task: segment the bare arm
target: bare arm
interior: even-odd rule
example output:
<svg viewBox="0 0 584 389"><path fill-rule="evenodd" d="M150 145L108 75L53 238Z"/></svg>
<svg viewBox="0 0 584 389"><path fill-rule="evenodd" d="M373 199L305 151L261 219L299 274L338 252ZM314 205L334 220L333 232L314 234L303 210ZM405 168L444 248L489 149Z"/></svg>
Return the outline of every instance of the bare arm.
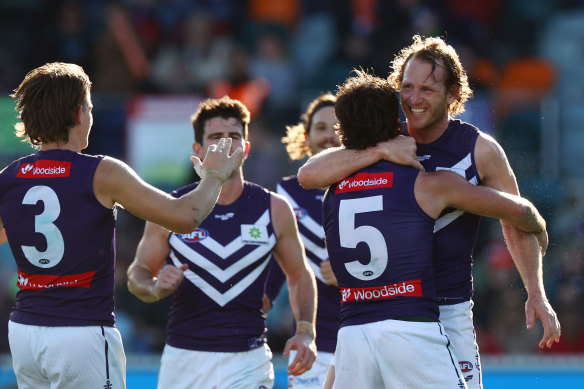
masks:
<svg viewBox="0 0 584 389"><path fill-rule="evenodd" d="M547 236L527 234L511 225L503 219L501 223L504 236L509 251L520 274L528 294L525 308L526 312L526 324L528 329L533 328L536 318L539 317L544 327L544 336L539 344L539 348L551 347L554 341L558 342L561 333L561 329L556 314L547 299L543 281L542 257L547 247ZM492 138L483 134L477 141L475 149L475 159L483 185L512 194L518 195L519 191L514 174L500 145ZM544 247L540 247L543 243Z"/></svg>
<svg viewBox="0 0 584 389"><path fill-rule="evenodd" d="M7 238L5 229L3 225L2 219L0 217L0 245L1 245L7 242Z"/></svg>
<svg viewBox="0 0 584 389"><path fill-rule="evenodd" d="M178 288L184 277L183 273L187 266L186 264L179 268L172 265L167 265L163 266L170 251L168 240L169 231L151 222L146 222L145 229L143 235L138 245L134 260L128 269L128 288L130 292L145 302L154 302L166 297L171 294Z"/></svg>
<svg viewBox="0 0 584 389"><path fill-rule="evenodd" d="M416 153L416 145L413 138L406 136L399 136L395 138L364 150L351 150L340 147L330 148L319 153L310 158L298 171L298 179L300 184L305 188L310 189L327 187L335 183L340 181L359 169L363 168L383 159L393 162L405 165L409 165L417 168L423 170L422 166L419 162Z"/></svg>
<svg viewBox="0 0 584 389"><path fill-rule="evenodd" d="M196 189L178 198L174 198L143 181L131 168L121 161L107 157L102 160L97 168L94 180L94 191L99 201L105 206L110 208L117 203L139 218L153 222L178 233L188 233L195 229L213 209L221 190L221 185L234 169L239 167L241 163L241 150L236 151L232 156L228 156L231 143L231 138L216 146L211 144L203 165L203 172L210 172L200 183ZM195 165L201 162L195 158Z"/></svg>
<svg viewBox="0 0 584 389"><path fill-rule="evenodd" d="M434 218L438 217L442 210L448 207L453 207L469 213L501 219L523 231L535 233L545 232L546 223L537 210L529 201L520 197L486 187L472 185L459 175L449 171L439 171L432 173L420 173L415 188L416 198L424 211Z"/></svg>
<svg viewBox="0 0 584 389"><path fill-rule="evenodd" d="M271 204L272 210L272 218L277 236L277 243L273 251L274 256L287 278L289 293L290 305L298 326L296 334L288 340L283 352L284 357L289 355L290 350L296 350L297 354L289 366L289 374L299 375L311 368L316 356L316 346L314 342L314 330L316 306L316 283L314 275L306 260L303 246L292 209L282 195L272 194Z"/></svg>
<svg viewBox="0 0 584 389"><path fill-rule="evenodd" d="M329 365L329 367L327 371L327 375L326 375L324 384L322 389L332 389L335 379L335 365Z"/></svg>

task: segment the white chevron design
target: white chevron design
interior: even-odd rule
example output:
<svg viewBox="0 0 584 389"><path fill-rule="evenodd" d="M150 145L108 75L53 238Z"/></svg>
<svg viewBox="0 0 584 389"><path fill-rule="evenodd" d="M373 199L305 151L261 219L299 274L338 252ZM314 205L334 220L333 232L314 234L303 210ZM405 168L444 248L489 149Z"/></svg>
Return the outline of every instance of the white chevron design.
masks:
<svg viewBox="0 0 584 389"><path fill-rule="evenodd" d="M174 249L183 255L189 261L204 269L221 282L225 282L242 270L256 261L262 256L270 252L275 244L277 239L273 233L269 238L269 245L258 245L256 249L252 251L225 269L224 270L203 256L189 249L188 246L173 235L171 239L171 243ZM174 262L176 256L171 250L170 255Z"/></svg>
<svg viewBox="0 0 584 389"><path fill-rule="evenodd" d="M321 247L316 244L312 241L306 237L304 235L300 234L303 242L305 246L305 251L309 251L312 253L322 261L328 259L328 253L326 247Z"/></svg>
<svg viewBox="0 0 584 389"><path fill-rule="evenodd" d="M466 171L472 164L471 154L469 153L460 161L454 165L450 168L444 167L437 167L435 171L442 170L448 170L453 172L461 176L466 179ZM440 230L445 227L465 213L459 210L456 210L445 215L439 218L435 222L434 233ZM468 180L471 184L476 185L478 184L478 180L476 176Z"/></svg>
<svg viewBox="0 0 584 389"><path fill-rule="evenodd" d="M307 215L297 222L301 223L303 225L317 237L320 239L324 239L324 235L325 236L323 227L308 215ZM302 208L279 183L276 188L276 192L285 196L291 204L293 208Z"/></svg>
<svg viewBox="0 0 584 389"><path fill-rule="evenodd" d="M307 259L307 261L314 273L316 278L318 278L321 282L325 283L325 281L320 270L320 269L319 265L318 265L312 261Z"/></svg>
<svg viewBox="0 0 584 389"><path fill-rule="evenodd" d="M200 254L192 250L175 234L171 235L169 242L174 250L193 263L205 270L223 284L244 269L272 250L277 241L276 236L273 232L268 238L268 244L257 245L255 249L225 269L220 267ZM269 261L270 255L250 273L224 293L220 292L191 270L185 271L185 278L196 286L219 305L223 306L236 297L258 278ZM221 259L225 259L246 245L241 242L241 238L238 234L231 242L224 246L210 236L199 242L208 249L212 251ZM267 225L270 221L269 210L266 210L257 220L254 224L259 225ZM176 267L182 264L172 250L169 255Z"/></svg>
<svg viewBox="0 0 584 389"><path fill-rule="evenodd" d="M269 256L262 262L263 263L240 281L224 293L221 293L191 270L186 270L184 273L186 279L196 286L210 298L222 307L238 296L240 294L252 283L258 278L269 262L271 256ZM181 264L175 256L171 255L171 257L175 266L180 266Z"/></svg>
<svg viewBox="0 0 584 389"><path fill-rule="evenodd" d="M224 246L217 242L211 235L199 242L199 243L223 259L228 257L238 250L242 248L245 244L241 242L240 235L239 235L231 242ZM269 210L266 210L258 219L254 224L261 225L266 225L270 222L269 214ZM183 244L183 247L187 247L180 239L173 234L171 237L171 243L178 241Z"/></svg>

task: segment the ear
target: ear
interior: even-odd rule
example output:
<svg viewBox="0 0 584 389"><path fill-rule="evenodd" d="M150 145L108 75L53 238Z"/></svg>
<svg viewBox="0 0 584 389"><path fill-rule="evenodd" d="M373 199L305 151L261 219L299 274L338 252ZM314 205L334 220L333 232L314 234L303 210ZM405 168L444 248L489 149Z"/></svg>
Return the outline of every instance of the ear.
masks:
<svg viewBox="0 0 584 389"><path fill-rule="evenodd" d="M460 92L460 85L454 85L450 87L448 99L447 101L449 105L453 103L458 99Z"/></svg>
<svg viewBox="0 0 584 389"><path fill-rule="evenodd" d="M73 113L73 120L75 125L77 125L81 124L82 118L81 120L82 116L83 106L81 105L77 107Z"/></svg>
<svg viewBox="0 0 584 389"><path fill-rule="evenodd" d="M194 153L199 159L203 160L204 158L202 150L202 145L196 142L195 141L192 145L192 149Z"/></svg>
<svg viewBox="0 0 584 389"><path fill-rule="evenodd" d="M244 160L247 159L249 153L251 148L251 146L250 142L246 140L244 146L243 154L244 154L243 158Z"/></svg>

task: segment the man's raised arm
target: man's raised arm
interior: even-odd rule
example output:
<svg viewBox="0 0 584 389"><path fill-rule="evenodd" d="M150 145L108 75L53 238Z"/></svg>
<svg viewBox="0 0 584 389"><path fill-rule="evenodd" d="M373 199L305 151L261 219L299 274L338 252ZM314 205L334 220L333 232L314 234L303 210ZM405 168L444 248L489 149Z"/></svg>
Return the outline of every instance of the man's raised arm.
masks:
<svg viewBox="0 0 584 389"><path fill-rule="evenodd" d="M363 150L345 149L343 146L330 148L319 153L310 158L298 171L298 180L301 186L307 189L324 188L342 180L354 172L378 161L384 159L395 163L413 166L423 171L423 166L419 163L416 153L416 145L413 138L406 136L399 136L389 141L382 142L375 146Z"/></svg>

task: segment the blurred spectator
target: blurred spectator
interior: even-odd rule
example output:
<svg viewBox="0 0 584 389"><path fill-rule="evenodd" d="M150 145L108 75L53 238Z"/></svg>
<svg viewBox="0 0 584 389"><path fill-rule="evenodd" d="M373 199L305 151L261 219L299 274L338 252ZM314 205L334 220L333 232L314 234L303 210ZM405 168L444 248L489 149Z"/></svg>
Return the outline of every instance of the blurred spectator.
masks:
<svg viewBox="0 0 584 389"><path fill-rule="evenodd" d="M214 29L214 21L209 13L203 11L190 14L185 20L184 33L167 42L164 42L153 60L152 69L152 81L160 91L188 93L199 93L204 94L208 83L214 79L224 79L228 69L233 42L229 35L216 35Z"/></svg>

